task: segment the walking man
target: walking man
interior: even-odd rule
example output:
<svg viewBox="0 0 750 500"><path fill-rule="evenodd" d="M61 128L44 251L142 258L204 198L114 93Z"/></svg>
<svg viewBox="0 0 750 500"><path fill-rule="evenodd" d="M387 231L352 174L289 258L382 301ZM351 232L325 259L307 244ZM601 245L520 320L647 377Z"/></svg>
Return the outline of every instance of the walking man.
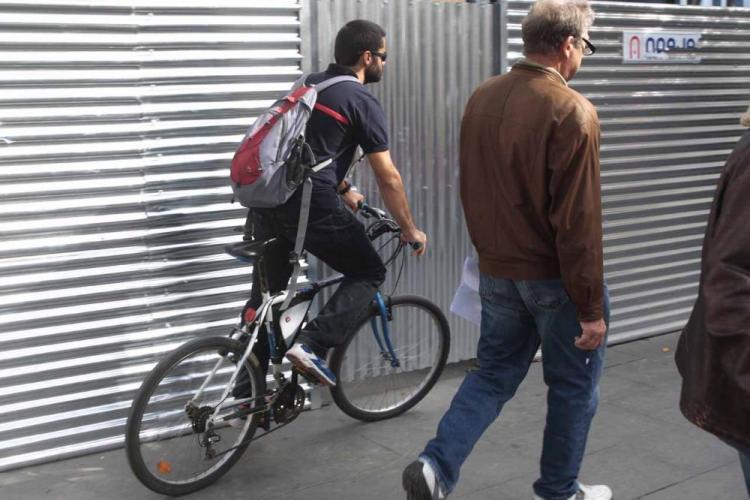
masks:
<svg viewBox="0 0 750 500"><path fill-rule="evenodd" d="M598 385L603 366L609 307L603 272L599 149L600 129L595 107L567 84L581 65L583 58L596 50L587 38L594 15L586 0L538 0L521 25L526 58L515 64L508 74L489 79L474 92L466 108L461 128L460 167L461 197L469 232L479 257L482 316L478 355L479 369L467 375L423 454L403 471L403 485L409 500L443 499L456 487L460 468L487 427L497 418L504 404L513 397L541 344L548 405L539 479L533 485L534 499L559 500L608 500L613 496L609 487L580 485L578 478L589 429L598 404Z"/></svg>

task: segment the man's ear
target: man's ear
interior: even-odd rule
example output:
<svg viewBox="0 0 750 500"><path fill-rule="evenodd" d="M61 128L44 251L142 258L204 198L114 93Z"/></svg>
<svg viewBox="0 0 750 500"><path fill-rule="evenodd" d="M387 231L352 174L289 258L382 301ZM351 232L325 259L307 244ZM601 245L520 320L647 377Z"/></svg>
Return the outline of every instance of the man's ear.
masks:
<svg viewBox="0 0 750 500"><path fill-rule="evenodd" d="M365 67L371 64L373 56L372 55L370 51L369 50L364 52L363 53L360 57L360 63Z"/></svg>
<svg viewBox="0 0 750 500"><path fill-rule="evenodd" d="M572 36L568 36L561 45L559 54L562 59L565 60L569 59L573 50L575 49L575 38Z"/></svg>

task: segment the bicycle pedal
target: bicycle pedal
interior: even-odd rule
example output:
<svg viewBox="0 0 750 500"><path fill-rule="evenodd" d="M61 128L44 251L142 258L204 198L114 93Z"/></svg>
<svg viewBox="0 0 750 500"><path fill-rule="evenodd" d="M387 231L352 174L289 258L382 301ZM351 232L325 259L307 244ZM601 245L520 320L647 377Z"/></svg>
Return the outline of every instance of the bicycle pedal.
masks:
<svg viewBox="0 0 750 500"><path fill-rule="evenodd" d="M292 369L293 374L301 375L309 384L316 386L323 386L322 382L319 380L315 374L299 368L294 365Z"/></svg>

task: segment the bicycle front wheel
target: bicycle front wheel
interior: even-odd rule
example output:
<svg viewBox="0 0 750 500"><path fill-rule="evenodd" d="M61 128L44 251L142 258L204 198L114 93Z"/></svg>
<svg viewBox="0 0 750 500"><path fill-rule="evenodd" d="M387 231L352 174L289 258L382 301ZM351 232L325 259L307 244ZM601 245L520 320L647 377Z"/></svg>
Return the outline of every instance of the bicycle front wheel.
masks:
<svg viewBox="0 0 750 500"><path fill-rule="evenodd" d="M265 393L265 381L255 357L250 355L240 371L231 392L222 400L223 394L244 352L244 345L230 338L210 337L188 342L163 359L146 378L134 400L126 426L126 449L129 462L134 473L143 484L157 493L173 496L183 495L200 489L214 482L238 460L249 444L258 425L258 415L244 416L240 408L254 408Z"/></svg>
<svg viewBox="0 0 750 500"><path fill-rule="evenodd" d="M390 418L405 412L424 398L437 381L446 363L450 345L449 325L444 315L435 304L419 296L398 296L391 299L391 313L387 321L383 322L378 308L374 308L358 325L354 332L345 343L335 349L331 358L331 368L337 376L337 385L331 388L333 400L343 412L354 418L365 421L375 421Z"/></svg>

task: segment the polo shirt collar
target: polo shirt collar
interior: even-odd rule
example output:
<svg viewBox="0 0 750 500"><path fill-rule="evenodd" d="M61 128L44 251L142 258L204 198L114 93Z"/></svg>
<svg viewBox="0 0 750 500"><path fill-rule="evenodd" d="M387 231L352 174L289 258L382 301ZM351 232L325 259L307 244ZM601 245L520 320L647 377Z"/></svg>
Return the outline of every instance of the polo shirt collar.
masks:
<svg viewBox="0 0 750 500"><path fill-rule="evenodd" d="M327 73L335 75L357 76L355 72L353 71L347 66L342 65L334 63L331 63L326 70L326 74Z"/></svg>

